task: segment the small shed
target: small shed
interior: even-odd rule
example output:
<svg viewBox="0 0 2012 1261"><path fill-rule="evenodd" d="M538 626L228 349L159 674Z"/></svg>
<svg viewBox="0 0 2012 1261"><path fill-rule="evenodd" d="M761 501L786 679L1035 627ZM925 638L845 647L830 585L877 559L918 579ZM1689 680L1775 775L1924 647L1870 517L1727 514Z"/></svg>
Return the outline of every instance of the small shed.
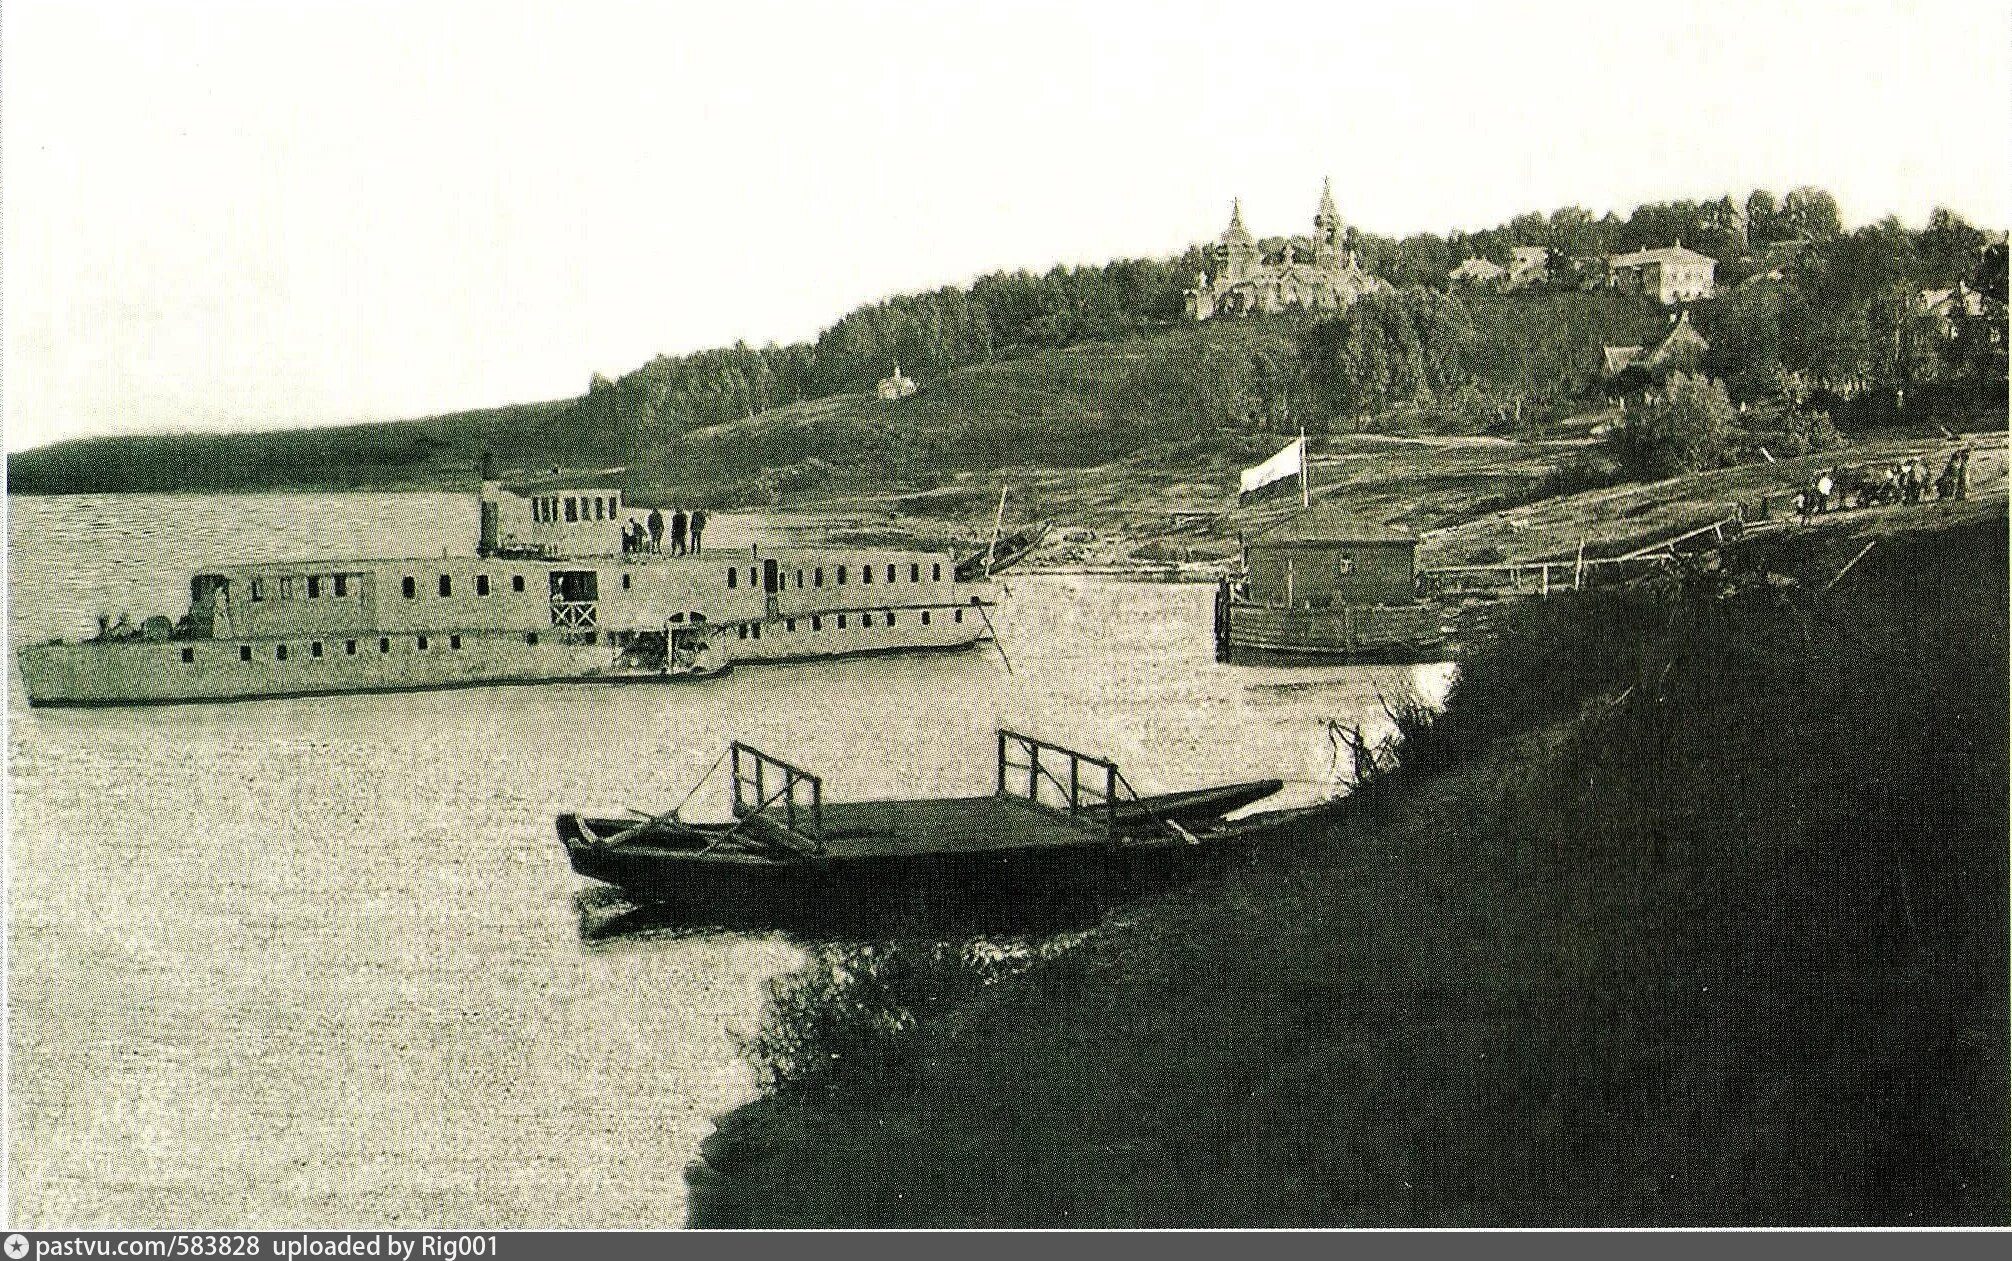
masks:
<svg viewBox="0 0 2012 1261"><path fill-rule="evenodd" d="M1415 552L1418 541L1409 534L1350 516L1341 505L1322 504L1303 511L1259 534L1245 547L1250 601L1274 606L1324 608L1340 605L1404 604L1415 600Z"/></svg>

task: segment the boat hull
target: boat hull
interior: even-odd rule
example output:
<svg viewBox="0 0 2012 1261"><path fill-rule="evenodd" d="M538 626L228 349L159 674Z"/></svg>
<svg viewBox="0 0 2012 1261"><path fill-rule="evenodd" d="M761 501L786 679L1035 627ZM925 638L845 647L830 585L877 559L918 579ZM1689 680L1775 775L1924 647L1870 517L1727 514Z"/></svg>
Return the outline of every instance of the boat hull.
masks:
<svg viewBox="0 0 2012 1261"><path fill-rule="evenodd" d="M420 691L486 686L570 683L693 682L725 673L731 666L962 649L991 638L981 607L967 604L934 608L926 626L920 609L825 614L706 626L705 666L695 672L627 667L612 634L478 630L411 632L340 631L256 640L116 640L25 645L15 655L30 705L40 707L101 707Z"/></svg>
<svg viewBox="0 0 2012 1261"><path fill-rule="evenodd" d="M629 900L694 920L747 924L795 922L813 918L873 923L961 910L975 915L1091 899L1116 900L1138 896L1173 883L1245 864L1262 848L1313 835L1319 811L1289 811L1229 827L1191 841L1176 839L1088 841L1080 845L824 858L781 858L701 852L634 844L598 847L570 840L565 847L574 872L618 889Z"/></svg>
<svg viewBox="0 0 2012 1261"><path fill-rule="evenodd" d="M575 873L618 888L630 900L730 922L817 912L861 918L955 907L976 909L1079 898L1085 895L1129 896L1172 880L1241 862L1257 847L1302 829L1326 807L1264 814L1225 824L1223 815L1277 792L1281 781L1265 780L1143 799L1101 826L1004 797L941 803L873 803L824 806L827 820L840 820L847 811L931 809L935 820L968 818L972 832L898 835L848 841L841 822L826 853L786 853L731 844L735 824L644 823L561 814L557 832Z"/></svg>
<svg viewBox="0 0 2012 1261"><path fill-rule="evenodd" d="M1278 657L1319 660L1410 661L1434 660L1443 653L1447 637L1443 610L1428 604L1392 605L1338 605L1328 608L1285 608L1248 603L1219 592L1215 612L1215 640L1219 659Z"/></svg>

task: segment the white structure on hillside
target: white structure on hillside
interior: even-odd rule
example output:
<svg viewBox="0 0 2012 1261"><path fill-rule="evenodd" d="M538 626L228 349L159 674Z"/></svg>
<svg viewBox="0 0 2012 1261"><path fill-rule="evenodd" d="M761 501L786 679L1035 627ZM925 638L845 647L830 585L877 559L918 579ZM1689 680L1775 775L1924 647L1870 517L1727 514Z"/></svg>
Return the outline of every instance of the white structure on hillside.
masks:
<svg viewBox="0 0 2012 1261"><path fill-rule="evenodd" d="M1714 291L1715 258L1682 247L1680 239L1671 247L1637 251L1610 257L1608 261L1609 286L1637 289L1666 305L1710 297Z"/></svg>
<svg viewBox="0 0 2012 1261"><path fill-rule="evenodd" d="M905 376L897 362L894 366L892 375L879 381L876 388L877 397L884 400L899 400L913 395L918 389L916 382Z"/></svg>

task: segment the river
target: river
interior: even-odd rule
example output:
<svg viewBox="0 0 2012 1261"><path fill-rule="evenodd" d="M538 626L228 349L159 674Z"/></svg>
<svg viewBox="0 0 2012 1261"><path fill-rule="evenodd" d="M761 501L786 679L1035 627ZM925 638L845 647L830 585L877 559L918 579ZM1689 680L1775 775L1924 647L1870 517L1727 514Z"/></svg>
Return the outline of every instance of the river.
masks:
<svg viewBox="0 0 2012 1261"><path fill-rule="evenodd" d="M668 807L739 737L823 773L831 798L989 792L994 728L1002 724L1116 759L1141 792L1271 774L1289 779L1281 804L1325 796L1337 783L1326 718L1378 724L1378 691L1443 692L1447 667L1229 667L1211 660L1209 588L1032 574L1005 582L995 650L740 670L718 680L668 687L549 686L106 710L28 710L14 670L8 678L8 1126L13 1224L21 1227L676 1226L684 1220L683 1170L717 1114L750 1098L754 1081L731 1036L758 1024L768 981L797 964L801 946L772 934L593 937L550 821L560 807ZM13 497L8 506L8 624L13 643L91 633L98 611L180 614L194 570L210 563L311 556L416 556L473 552L474 498L446 494ZM723 517L708 530L709 551L791 537L758 519ZM726 789L716 773L685 813L723 817Z"/></svg>

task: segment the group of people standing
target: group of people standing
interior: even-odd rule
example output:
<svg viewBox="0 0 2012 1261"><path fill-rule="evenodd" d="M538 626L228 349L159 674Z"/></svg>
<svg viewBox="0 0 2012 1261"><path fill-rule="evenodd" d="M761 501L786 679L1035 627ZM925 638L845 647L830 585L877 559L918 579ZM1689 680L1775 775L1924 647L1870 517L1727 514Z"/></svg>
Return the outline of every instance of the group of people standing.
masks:
<svg viewBox="0 0 2012 1261"><path fill-rule="evenodd" d="M677 507L667 520L661 510L653 508L646 518L631 518L623 525L623 549L625 554L646 553L666 553L676 556L695 555L701 553L703 532L708 516L702 508L689 511ZM669 536L668 549L665 540L667 525Z"/></svg>
<svg viewBox="0 0 2012 1261"><path fill-rule="evenodd" d="M1970 449L1964 446L1949 456L1940 474L1931 481L1927 463L1919 457L1897 462L1874 475L1869 470L1847 481L1848 474L1841 467L1822 472L1796 496L1796 508L1803 521L1837 507L1922 503L1932 498L1946 500L1968 498Z"/></svg>

